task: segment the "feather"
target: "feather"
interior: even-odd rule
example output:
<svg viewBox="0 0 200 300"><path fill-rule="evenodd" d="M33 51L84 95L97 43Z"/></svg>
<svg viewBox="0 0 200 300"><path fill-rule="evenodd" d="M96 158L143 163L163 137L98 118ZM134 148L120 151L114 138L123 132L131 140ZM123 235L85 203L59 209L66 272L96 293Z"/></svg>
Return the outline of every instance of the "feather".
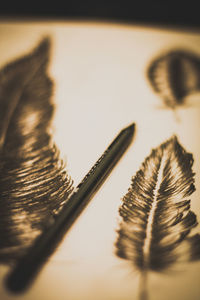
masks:
<svg viewBox="0 0 200 300"><path fill-rule="evenodd" d="M148 271L163 272L170 269L174 263L179 261L180 256L188 261L200 258L200 235L190 236L193 228L197 226L197 221L196 216L191 210L189 197L195 191L194 180L194 173L192 172L193 158L191 154L186 152L180 144L175 135L157 148L152 150L151 154L144 161L140 169L132 179L131 186L122 200L122 204L119 209L119 213L121 217L121 221L117 232L116 251L116 255L129 261L133 267L139 271L144 279ZM141 293L141 299L148 299L144 289ZM187 247L183 247L183 242L187 243Z"/></svg>
<svg viewBox="0 0 200 300"><path fill-rule="evenodd" d="M35 239L51 221L70 195L72 191L72 182L65 170L65 163L60 159L58 150L52 139L50 132L50 126L54 108L51 98L52 92L52 83L47 74L47 68L49 59L50 43L50 38L45 38L41 42L31 53L12 62L3 67L0 72L0 263L12 262L22 256Z"/></svg>
<svg viewBox="0 0 200 300"><path fill-rule="evenodd" d="M147 76L152 87L154 91L160 95L164 102L166 106L173 109L178 106L184 105L185 101L185 97L193 92L200 90L200 58L192 52L180 50L174 50L162 55L158 57L152 61L147 69Z"/></svg>

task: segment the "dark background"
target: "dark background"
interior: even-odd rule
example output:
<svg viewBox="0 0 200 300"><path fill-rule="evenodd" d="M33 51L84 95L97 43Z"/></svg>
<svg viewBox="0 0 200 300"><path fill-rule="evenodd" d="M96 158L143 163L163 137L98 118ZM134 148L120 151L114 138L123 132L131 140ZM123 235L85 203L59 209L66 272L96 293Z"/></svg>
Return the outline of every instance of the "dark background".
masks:
<svg viewBox="0 0 200 300"><path fill-rule="evenodd" d="M106 0L99 1L97 0L67 0L50 2L50 0L44 5L45 2L27 1L23 4L18 1L10 1L2 0L0 6L0 17L12 19L16 18L18 19L26 18L61 19L68 20L70 19L110 21L126 23L138 23L167 25L179 27L190 27L198 29L200 26L200 9L198 3L199 1L190 0L186 1L158 0L150 0L146 1L142 0L135 1L125 0Z"/></svg>

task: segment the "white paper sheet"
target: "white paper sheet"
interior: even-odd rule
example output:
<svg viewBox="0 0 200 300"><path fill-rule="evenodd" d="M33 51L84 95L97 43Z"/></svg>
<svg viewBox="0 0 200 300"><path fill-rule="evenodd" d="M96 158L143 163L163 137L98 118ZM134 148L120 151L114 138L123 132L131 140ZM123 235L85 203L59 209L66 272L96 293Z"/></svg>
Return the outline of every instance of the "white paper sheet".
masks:
<svg viewBox="0 0 200 300"><path fill-rule="evenodd" d="M31 288L24 294L17 296L11 294L4 288L3 279L9 268L5 266L0 266L0 300L24 299L51 300L57 299L62 300L130 300L137 299L139 274L125 261L118 258L114 253L114 245L118 223L118 210L122 197L127 191L133 176L151 150L159 145L174 134L178 136L180 142L194 157L195 184L196 190L191 196L192 208L200 221L200 146L199 139L200 117L200 97L197 93L187 98L190 106L178 108L177 113L180 119L178 123L171 109L159 109L162 101L153 91L146 77L146 69L151 59L163 51L177 47L191 50L200 55L200 33L175 29L130 25L77 22L48 22L34 21L14 22L2 20L0 24L0 66L28 52L46 35L52 36L52 53L49 71L55 85L53 98L56 104L56 111L54 121L54 139L61 151L61 156L67 160L67 169L74 181L75 186L79 183L120 130L131 123L136 121L137 129L134 141L109 177L67 234L59 248L44 267ZM150 273L148 281L149 300L165 300L169 299L184 300L196 300L200 298L200 261L182 266L171 274L158 274Z"/></svg>

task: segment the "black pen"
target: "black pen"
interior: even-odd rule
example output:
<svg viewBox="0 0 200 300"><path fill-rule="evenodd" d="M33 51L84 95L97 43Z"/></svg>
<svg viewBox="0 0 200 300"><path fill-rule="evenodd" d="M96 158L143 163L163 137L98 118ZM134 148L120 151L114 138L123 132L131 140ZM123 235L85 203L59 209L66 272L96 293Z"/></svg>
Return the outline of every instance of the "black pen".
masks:
<svg viewBox="0 0 200 300"><path fill-rule="evenodd" d="M106 178L132 141L135 129L135 125L134 123L121 131L103 154L82 181L76 188L74 192L63 207L62 209L54 219L52 223L36 240L33 245L23 257L19 261L6 279L6 285L8 289L14 292L20 292L26 289L30 284L46 260L54 250L68 229L80 214L91 198Z"/></svg>

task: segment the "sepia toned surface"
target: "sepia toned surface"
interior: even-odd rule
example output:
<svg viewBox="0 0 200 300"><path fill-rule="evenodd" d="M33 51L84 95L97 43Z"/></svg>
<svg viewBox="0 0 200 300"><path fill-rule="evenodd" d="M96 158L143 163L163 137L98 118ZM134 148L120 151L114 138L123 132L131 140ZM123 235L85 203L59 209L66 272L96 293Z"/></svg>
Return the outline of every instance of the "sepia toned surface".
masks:
<svg viewBox="0 0 200 300"><path fill-rule="evenodd" d="M181 145L189 152L193 153L196 191L190 196L191 208L200 220L200 188L199 184L200 174L199 167L200 147L198 138L200 123L200 95L198 91L185 98L185 105L178 107L175 114L172 109L164 107L161 97L154 92L147 78L147 68L152 60L163 52L177 48L191 51L200 56L200 34L196 32L133 26L125 26L117 24L85 23L53 23L23 22L15 23L2 21L0 25L0 67L14 59L28 53L44 36L52 37L51 56L48 73L54 82L53 98L56 108L54 119L53 138L61 152L61 157L67 161L67 171L74 181L74 187L79 183L120 130L134 121L137 127L134 141L102 187L65 237L59 248L44 267L31 288L23 294L17 297L5 290L3 280L10 267L0 266L1 281L0 286L1 299L66 299L73 300L86 299L119 300L138 299L139 275L133 266L115 255L116 232L119 218L118 209L121 203L121 199L130 186L131 180L151 150L176 134ZM147 286L150 299L199 299L200 295L199 279L200 261L195 263L175 265L167 274L149 273Z"/></svg>

